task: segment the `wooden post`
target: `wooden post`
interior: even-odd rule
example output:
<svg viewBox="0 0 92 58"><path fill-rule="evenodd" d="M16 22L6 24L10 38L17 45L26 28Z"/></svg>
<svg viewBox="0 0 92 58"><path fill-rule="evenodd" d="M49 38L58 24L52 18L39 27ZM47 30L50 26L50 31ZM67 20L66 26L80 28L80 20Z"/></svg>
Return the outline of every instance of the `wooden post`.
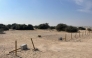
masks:
<svg viewBox="0 0 92 58"><path fill-rule="evenodd" d="M75 37L76 39L76 34L78 33L75 33Z"/></svg>
<svg viewBox="0 0 92 58"><path fill-rule="evenodd" d="M82 36L83 38L83 34L82 32Z"/></svg>
<svg viewBox="0 0 92 58"><path fill-rule="evenodd" d="M17 56L17 39L15 42L15 56Z"/></svg>
<svg viewBox="0 0 92 58"><path fill-rule="evenodd" d="M71 40L72 38L72 32L71 34Z"/></svg>
<svg viewBox="0 0 92 58"><path fill-rule="evenodd" d="M89 30L89 36L91 32Z"/></svg>
<svg viewBox="0 0 92 58"><path fill-rule="evenodd" d="M31 41L34 49L35 51L35 47L32 39L31 37Z"/></svg>
<svg viewBox="0 0 92 58"><path fill-rule="evenodd" d="M86 29L85 31L85 36L86 34Z"/></svg>
<svg viewBox="0 0 92 58"><path fill-rule="evenodd" d="M80 31L79 33L79 38L80 36Z"/></svg>
<svg viewBox="0 0 92 58"><path fill-rule="evenodd" d="M67 35L65 33L65 40L66 42L66 37Z"/></svg>

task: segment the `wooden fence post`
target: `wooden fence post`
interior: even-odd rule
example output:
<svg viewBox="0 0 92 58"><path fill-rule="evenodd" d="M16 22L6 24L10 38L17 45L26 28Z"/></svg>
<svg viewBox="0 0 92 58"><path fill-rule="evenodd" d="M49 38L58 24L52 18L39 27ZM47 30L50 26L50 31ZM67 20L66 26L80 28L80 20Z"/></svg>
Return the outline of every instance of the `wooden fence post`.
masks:
<svg viewBox="0 0 92 58"><path fill-rule="evenodd" d="M67 35L65 33L65 40L66 42L66 37Z"/></svg>
<svg viewBox="0 0 92 58"><path fill-rule="evenodd" d="M86 29L85 31L85 36L86 34Z"/></svg>
<svg viewBox="0 0 92 58"><path fill-rule="evenodd" d="M31 41L34 49L35 51L35 47L32 39L31 37Z"/></svg>
<svg viewBox="0 0 92 58"><path fill-rule="evenodd" d="M80 36L80 31L79 33L79 38Z"/></svg>
<svg viewBox="0 0 92 58"><path fill-rule="evenodd" d="M17 56L17 39L15 42L15 56Z"/></svg>
<svg viewBox="0 0 92 58"><path fill-rule="evenodd" d="M71 40L72 38L72 32L71 34Z"/></svg>
<svg viewBox="0 0 92 58"><path fill-rule="evenodd" d="M83 34L82 32L82 36L83 38Z"/></svg>
<svg viewBox="0 0 92 58"><path fill-rule="evenodd" d="M75 33L75 38L77 38L77 33Z"/></svg>

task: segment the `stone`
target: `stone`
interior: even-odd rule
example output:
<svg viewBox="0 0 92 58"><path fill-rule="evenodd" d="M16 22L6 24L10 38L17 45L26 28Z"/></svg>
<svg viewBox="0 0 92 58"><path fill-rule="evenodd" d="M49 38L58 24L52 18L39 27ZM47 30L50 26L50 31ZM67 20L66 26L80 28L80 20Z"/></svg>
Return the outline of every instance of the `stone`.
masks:
<svg viewBox="0 0 92 58"><path fill-rule="evenodd" d="M61 38L60 36L59 40L63 40L62 36Z"/></svg>
<svg viewBox="0 0 92 58"><path fill-rule="evenodd" d="M27 49L27 44L22 44L21 47L22 50L27 50L28 48Z"/></svg>

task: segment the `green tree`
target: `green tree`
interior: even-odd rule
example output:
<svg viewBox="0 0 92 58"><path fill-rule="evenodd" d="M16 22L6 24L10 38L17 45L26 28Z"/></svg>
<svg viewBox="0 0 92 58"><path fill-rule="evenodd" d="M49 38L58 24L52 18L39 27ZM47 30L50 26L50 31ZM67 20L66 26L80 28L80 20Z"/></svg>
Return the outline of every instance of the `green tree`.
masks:
<svg viewBox="0 0 92 58"><path fill-rule="evenodd" d="M59 24L56 26L56 30L59 31L65 31L65 30L67 26L66 24Z"/></svg>

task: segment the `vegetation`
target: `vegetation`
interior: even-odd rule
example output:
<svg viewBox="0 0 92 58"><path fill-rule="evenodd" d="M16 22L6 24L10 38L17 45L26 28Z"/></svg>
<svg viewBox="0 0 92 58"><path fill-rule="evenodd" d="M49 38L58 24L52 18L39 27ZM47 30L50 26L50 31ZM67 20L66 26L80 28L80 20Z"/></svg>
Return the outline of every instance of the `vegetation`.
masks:
<svg viewBox="0 0 92 58"><path fill-rule="evenodd" d="M38 26L36 25L33 27L36 29L38 29Z"/></svg>
<svg viewBox="0 0 92 58"><path fill-rule="evenodd" d="M66 28L66 32L78 32L78 28L77 27L69 26Z"/></svg>
<svg viewBox="0 0 92 58"><path fill-rule="evenodd" d="M5 25L3 24L0 24L0 29L4 29L2 30L6 31L10 29Z"/></svg>
<svg viewBox="0 0 92 58"><path fill-rule="evenodd" d="M20 30L34 30L33 26L30 24L27 25L23 24L14 24L16 23L12 24L11 29Z"/></svg>
<svg viewBox="0 0 92 58"><path fill-rule="evenodd" d="M56 27L57 32L58 31L62 31L71 32L78 32L78 28L77 27L69 26L65 24L58 24Z"/></svg>
<svg viewBox="0 0 92 58"><path fill-rule="evenodd" d="M0 24L0 29L3 29L5 31L10 29L19 30L34 30L33 26L30 24L27 25L23 24L19 24L13 23L15 24L7 24L9 25Z"/></svg>
<svg viewBox="0 0 92 58"><path fill-rule="evenodd" d="M92 31L92 29L90 28L86 29L89 31Z"/></svg>
<svg viewBox="0 0 92 58"><path fill-rule="evenodd" d="M55 26L50 26L49 29L55 29Z"/></svg>
<svg viewBox="0 0 92 58"><path fill-rule="evenodd" d="M5 30L3 31L11 29L18 30L34 30L34 28L37 29L57 29L55 30L60 31L73 32L77 32L79 30L84 30L86 29L82 27L76 28L78 27L69 26L65 24L61 24L63 23L56 25L58 26L49 26L49 24L47 23L41 24L37 26L38 25L34 26L30 24L26 25L27 24L20 24L12 23L14 24L3 25L5 24L0 24L0 29L1 29ZM92 29L87 29L90 31Z"/></svg>
<svg viewBox="0 0 92 58"><path fill-rule="evenodd" d="M86 30L86 28L82 27L77 28L80 30Z"/></svg>
<svg viewBox="0 0 92 58"><path fill-rule="evenodd" d="M65 30L67 27L67 25L65 24L59 24L56 26L56 30L59 31L65 31Z"/></svg>
<svg viewBox="0 0 92 58"><path fill-rule="evenodd" d="M49 27L48 23L43 23L45 24L40 24L38 27L38 29L48 29Z"/></svg>

